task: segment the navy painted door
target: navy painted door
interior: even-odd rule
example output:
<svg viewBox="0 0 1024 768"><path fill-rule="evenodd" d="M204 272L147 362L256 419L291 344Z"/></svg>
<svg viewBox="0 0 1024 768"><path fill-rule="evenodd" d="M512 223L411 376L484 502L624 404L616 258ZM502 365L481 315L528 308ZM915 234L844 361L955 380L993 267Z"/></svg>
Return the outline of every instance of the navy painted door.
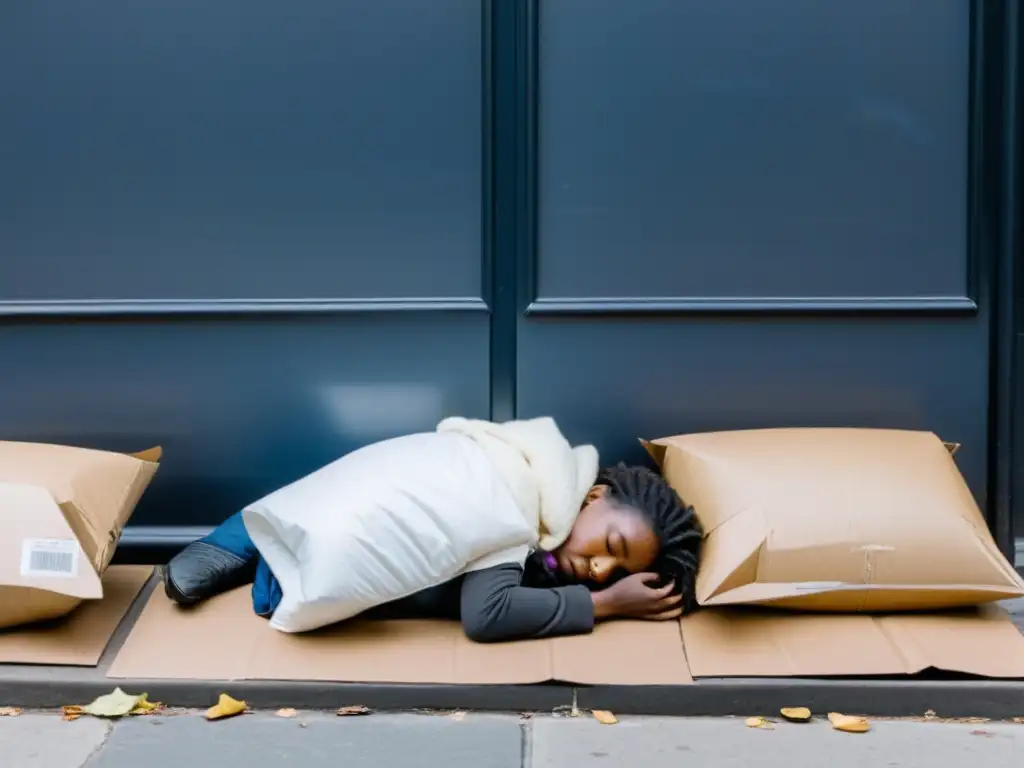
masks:
<svg viewBox="0 0 1024 768"><path fill-rule="evenodd" d="M305 0L293 4L264 0L103 0L97 3L5 3L0 12L0 315L0 346L5 364L0 381L0 433L7 438L59 441L128 451L162 442L167 460L137 513L124 543L185 538L192 528L214 524L247 501L361 444L432 426L447 413L489 416L489 316L483 288L487 275L483 231L483 5L477 0Z"/></svg>
<svg viewBox="0 0 1024 768"><path fill-rule="evenodd" d="M979 156L970 127L982 100L972 100L972 7L963 0L867 0L823 4L815 0L636 0L541 0L538 10L536 249L525 265L528 288L518 329L518 395L521 414L557 413L573 439L596 439L606 456L641 455L634 438L686 431L789 425L844 425L930 429L964 445L960 462L976 495L986 500L989 316L980 274L985 257L972 214L972 179Z"/></svg>

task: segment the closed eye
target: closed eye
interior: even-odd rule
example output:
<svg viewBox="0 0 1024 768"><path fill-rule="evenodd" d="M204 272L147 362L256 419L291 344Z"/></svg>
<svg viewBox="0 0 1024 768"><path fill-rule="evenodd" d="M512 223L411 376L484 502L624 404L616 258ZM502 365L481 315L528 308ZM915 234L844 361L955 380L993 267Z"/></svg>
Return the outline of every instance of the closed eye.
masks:
<svg viewBox="0 0 1024 768"><path fill-rule="evenodd" d="M628 547L626 540L618 530L612 529L607 533L606 540L606 549L609 555L621 561L626 561L629 557Z"/></svg>

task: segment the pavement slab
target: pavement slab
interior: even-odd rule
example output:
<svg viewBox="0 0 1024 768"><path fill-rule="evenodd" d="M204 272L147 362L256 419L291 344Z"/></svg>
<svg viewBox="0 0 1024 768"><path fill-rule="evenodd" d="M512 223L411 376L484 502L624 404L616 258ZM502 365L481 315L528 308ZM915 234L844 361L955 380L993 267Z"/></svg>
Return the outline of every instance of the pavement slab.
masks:
<svg viewBox="0 0 1024 768"><path fill-rule="evenodd" d="M900 721L875 722L869 734L851 734L834 731L826 719L804 724L777 723L772 731L747 728L743 719L624 717L615 725L602 725L591 718L546 718L534 718L531 742L531 768L560 768L564 766L592 766L596 768L751 768L767 768L811 765L832 768L914 768L964 768L998 768L1021 765L1024 742L1024 726L999 723L970 724Z"/></svg>
<svg viewBox="0 0 1024 768"><path fill-rule="evenodd" d="M218 722L208 722L199 713L179 716L134 718L118 723L100 750L84 768L179 768L183 766L243 765L249 768L294 765L304 768L381 768L432 768L447 764L469 768L520 768L523 738L518 717L464 714L460 717L375 714L361 717L339 717L333 714L303 713L293 718L282 718L268 713L248 715Z"/></svg>
<svg viewBox="0 0 1024 768"><path fill-rule="evenodd" d="M83 719L73 722L64 722L57 714L25 714L19 717L0 717L0 765L4 768L81 768L93 754L101 749L112 727L111 723L93 719Z"/></svg>

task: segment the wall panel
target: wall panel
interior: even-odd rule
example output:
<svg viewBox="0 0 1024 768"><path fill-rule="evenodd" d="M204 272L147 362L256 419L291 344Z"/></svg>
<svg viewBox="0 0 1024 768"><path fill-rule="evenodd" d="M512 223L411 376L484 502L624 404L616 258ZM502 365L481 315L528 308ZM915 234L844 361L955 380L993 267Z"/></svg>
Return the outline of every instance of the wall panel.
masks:
<svg viewBox="0 0 1024 768"><path fill-rule="evenodd" d="M0 137L0 300L26 302L53 300L188 300L416 297L477 297L481 285L482 91L482 3L478 0L396 0L356 1L186 0L104 0L95 3L61 2L4 3L0 10L0 97L5 105Z"/></svg>
<svg viewBox="0 0 1024 768"><path fill-rule="evenodd" d="M208 526L219 522L244 504L364 444L413 431L431 430L442 417L454 414L488 417L488 316L481 313L394 313L296 318L162 320L158 321L0 324L0 346L6 362L0 381L0 434L6 439L38 440L133 452L160 443L166 452L163 464L131 523L137 526Z"/></svg>
<svg viewBox="0 0 1024 768"><path fill-rule="evenodd" d="M866 0L823 3L815 0L642 0L626 4L612 0L543 0L539 5L539 198L537 292L541 304L562 298L639 297L766 299L967 297L971 292L967 256L970 4L964 0Z"/></svg>
<svg viewBox="0 0 1024 768"><path fill-rule="evenodd" d="M981 31L968 0L875 0L823 3L812 0L635 0L542 0L536 8L536 243L525 262L517 364L519 415L555 414L573 440L595 441L606 461L643 459L636 438L692 431L781 426L852 426L927 429L966 445L958 458L973 491L984 504L988 485L989 310L985 302L985 189L981 93L977 92Z"/></svg>
<svg viewBox="0 0 1024 768"><path fill-rule="evenodd" d="M89 3L41 1L0 6L0 323L0 438L49 441L128 451L162 443L166 460L126 533L122 555L130 559L140 546L179 544L196 530L215 524L254 498L364 444L433 426L453 413L485 418L490 414L489 250L485 218L487 179L485 3L480 0L307 0L292 4L258 0L105 0Z"/></svg>

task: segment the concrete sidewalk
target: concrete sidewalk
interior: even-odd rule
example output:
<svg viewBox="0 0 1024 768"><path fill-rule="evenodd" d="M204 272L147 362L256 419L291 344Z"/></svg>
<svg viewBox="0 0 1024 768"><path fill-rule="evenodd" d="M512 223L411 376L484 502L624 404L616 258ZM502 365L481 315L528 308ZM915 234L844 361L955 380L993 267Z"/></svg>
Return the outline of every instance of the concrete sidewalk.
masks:
<svg viewBox="0 0 1024 768"><path fill-rule="evenodd" d="M608 768L645 768L697 766L712 768L763 766L827 765L831 768L854 768L858 765L989 768L1019 766L1024 745L1024 726L1001 723L963 724L898 721L877 722L869 734L855 735L833 731L825 720L803 725L779 723L773 732L746 728L742 719L688 719L625 717L616 725L602 726L585 714L579 718L461 713L454 715L381 714L344 718L312 711L287 720L264 712L211 724L195 711L177 715L134 718L115 723L85 718L68 724L51 712L0 719L0 765L18 768L167 768L242 765L254 768L300 765L304 768L380 768L423 768L448 765L481 768L554 768L561 766Z"/></svg>

